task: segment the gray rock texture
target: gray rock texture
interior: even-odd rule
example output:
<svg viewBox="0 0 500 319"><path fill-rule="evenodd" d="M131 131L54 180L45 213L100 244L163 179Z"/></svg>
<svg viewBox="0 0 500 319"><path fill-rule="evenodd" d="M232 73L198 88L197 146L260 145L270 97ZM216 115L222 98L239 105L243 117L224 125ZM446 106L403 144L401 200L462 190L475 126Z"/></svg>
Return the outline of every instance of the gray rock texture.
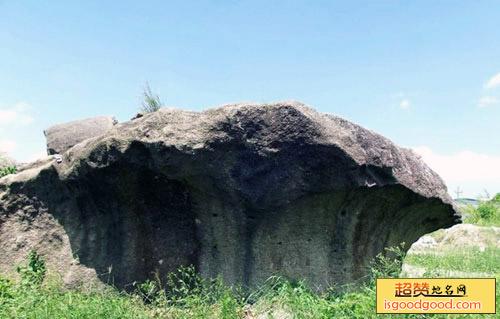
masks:
<svg viewBox="0 0 500 319"><path fill-rule="evenodd" d="M131 283L151 278L153 272L164 274L182 265L194 264L204 277L222 276L227 283L250 287L258 285L275 273L293 279L306 279L312 287L323 290L328 286L355 282L367 273L370 260L387 247L406 242L408 247L422 235L460 222L460 218L442 180L411 150L398 147L387 139L335 115L320 113L294 100L270 104L230 104L200 112L164 109L115 126L105 134L79 143L65 153L61 165L51 157L0 181L0 256L0 270L7 271L14 261L23 260L30 248L38 249L69 284L95 277L125 288Z"/></svg>
<svg viewBox="0 0 500 319"><path fill-rule="evenodd" d="M47 151L48 155L59 154L63 153L75 145L87 139L99 136L106 133L118 123L114 117L110 116L101 116L99 117L91 118L59 124L46 129L44 132L47 140Z"/></svg>
<svg viewBox="0 0 500 319"><path fill-rule="evenodd" d="M5 153L0 151L0 169L7 167L18 166L19 164L15 159L9 156Z"/></svg>

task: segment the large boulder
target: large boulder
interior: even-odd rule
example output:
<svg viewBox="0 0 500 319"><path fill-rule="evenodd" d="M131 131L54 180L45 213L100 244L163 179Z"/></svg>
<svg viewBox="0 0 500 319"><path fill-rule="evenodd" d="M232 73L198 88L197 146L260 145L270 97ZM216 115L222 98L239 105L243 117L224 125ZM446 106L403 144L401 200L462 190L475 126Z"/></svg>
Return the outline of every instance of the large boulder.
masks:
<svg viewBox="0 0 500 319"><path fill-rule="evenodd" d="M47 151L48 155L59 154L63 153L75 145L87 139L103 135L119 122L114 117L110 116L101 116L99 117L91 118L59 124L48 128L44 131L47 141Z"/></svg>
<svg viewBox="0 0 500 319"><path fill-rule="evenodd" d="M293 279L305 279L314 287L323 290L328 286L354 282L366 275L370 261L386 247L406 242L408 247L422 235L460 222L460 218L442 180L411 150L398 147L387 139L335 115L319 113L300 102L286 101L272 104L230 104L200 112L164 109L118 125L103 135L80 143L67 151L61 164L50 158L0 181L0 256L0 269L7 270L14 262L23 259L31 247L40 250L69 283L97 275L103 282L112 282L120 288L151 277L153 272L162 275L182 265L193 264L204 277L222 276L227 283L254 287L275 273Z"/></svg>
<svg viewBox="0 0 500 319"><path fill-rule="evenodd" d="M15 167L19 165L19 164L16 160L5 153L0 151L0 169L7 167Z"/></svg>

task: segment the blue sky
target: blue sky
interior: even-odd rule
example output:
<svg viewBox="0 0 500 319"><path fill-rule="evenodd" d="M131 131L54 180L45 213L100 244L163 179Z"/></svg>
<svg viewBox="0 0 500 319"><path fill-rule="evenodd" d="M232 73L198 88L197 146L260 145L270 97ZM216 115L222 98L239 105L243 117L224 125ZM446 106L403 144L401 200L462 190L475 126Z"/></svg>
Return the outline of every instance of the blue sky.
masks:
<svg viewBox="0 0 500 319"><path fill-rule="evenodd" d="M168 106L197 110L230 102L244 101L267 102L288 99L300 100L321 111L334 113L382 134L402 146L415 148L446 181L450 189L460 186L463 196L476 197L486 189L492 194L500 191L500 1L158 1L0 1L0 149L23 161L34 158L45 151L44 128L61 122L107 114L114 115L121 121L128 120L138 110L143 83L146 79Z"/></svg>

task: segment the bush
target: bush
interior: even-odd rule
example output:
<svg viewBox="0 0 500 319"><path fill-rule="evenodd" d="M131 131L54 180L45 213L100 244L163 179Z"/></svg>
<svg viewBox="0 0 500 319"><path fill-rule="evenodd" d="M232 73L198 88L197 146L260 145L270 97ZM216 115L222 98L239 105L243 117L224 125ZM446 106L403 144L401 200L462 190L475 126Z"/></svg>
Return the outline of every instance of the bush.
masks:
<svg viewBox="0 0 500 319"><path fill-rule="evenodd" d="M26 265L18 266L16 270L20 274L21 278L21 282L26 285L37 285L41 284L45 276L46 272L45 260L38 255L35 251L31 250L28 257L28 261Z"/></svg>
<svg viewBox="0 0 500 319"><path fill-rule="evenodd" d="M10 290L12 289L12 283L10 280L6 279L0 277L0 301L1 301L8 299L11 299L12 297ZM0 302L0 306L2 303Z"/></svg>
<svg viewBox="0 0 500 319"><path fill-rule="evenodd" d="M160 294L160 289L156 282L152 280L147 280L142 283L135 283L136 287L136 293L141 297L144 302L149 304L154 302Z"/></svg>
<svg viewBox="0 0 500 319"><path fill-rule="evenodd" d="M465 214L464 222L484 226L491 226L493 225L500 226L500 193L497 193L491 200L479 199L479 203L476 207L470 204L467 204L464 209L464 216Z"/></svg>
<svg viewBox="0 0 500 319"><path fill-rule="evenodd" d="M406 243L402 242L400 246L392 247L388 247L384 250L388 253L385 255L381 253L378 254L371 264L371 277L372 281L376 281L377 278L398 278L400 274L406 253L404 249Z"/></svg>
<svg viewBox="0 0 500 319"><path fill-rule="evenodd" d="M10 174L16 174L17 172L17 168L15 166L11 166L9 167L5 167L1 169L0 170L0 178Z"/></svg>
<svg viewBox="0 0 500 319"><path fill-rule="evenodd" d="M218 318L227 319L240 318L242 314L243 304L244 300L242 290L224 285L221 278L211 279L203 279L197 272L194 266L182 266L178 269L167 274L164 284L159 275L155 273L155 280L147 280L142 283L135 283L136 289L134 294L142 299L144 303L157 308L154 316L162 318L164 312L169 312L173 314L173 318ZM214 316L207 316L212 313Z"/></svg>
<svg viewBox="0 0 500 319"><path fill-rule="evenodd" d="M491 201L495 203L496 203L500 204L500 193L497 193L493 198Z"/></svg>

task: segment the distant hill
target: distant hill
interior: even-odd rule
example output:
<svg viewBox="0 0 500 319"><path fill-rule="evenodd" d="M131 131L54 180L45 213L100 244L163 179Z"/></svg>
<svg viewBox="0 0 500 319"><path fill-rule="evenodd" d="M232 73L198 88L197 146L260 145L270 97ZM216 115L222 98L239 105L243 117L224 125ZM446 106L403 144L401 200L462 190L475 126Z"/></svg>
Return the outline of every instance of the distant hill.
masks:
<svg viewBox="0 0 500 319"><path fill-rule="evenodd" d="M467 198L456 198L458 199L454 199L454 201L457 205L462 206L468 204L475 206L478 206L479 201L477 199Z"/></svg>

